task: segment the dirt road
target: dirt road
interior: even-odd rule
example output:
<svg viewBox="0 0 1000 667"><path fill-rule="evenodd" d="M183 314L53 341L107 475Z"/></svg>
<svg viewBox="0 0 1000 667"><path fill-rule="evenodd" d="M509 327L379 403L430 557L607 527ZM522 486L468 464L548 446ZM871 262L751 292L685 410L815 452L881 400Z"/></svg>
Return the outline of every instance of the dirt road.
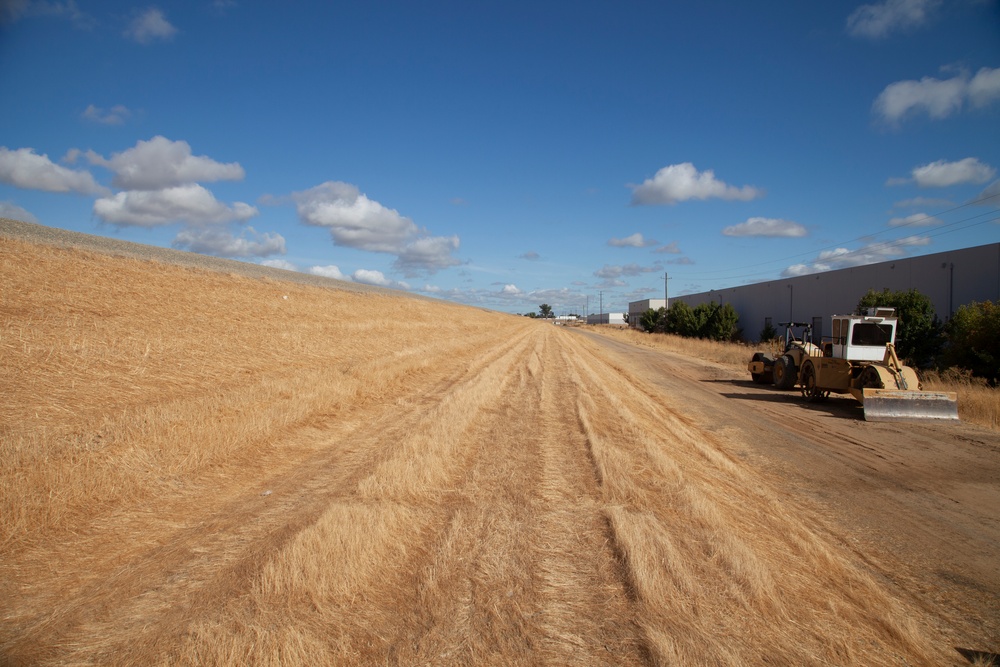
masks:
<svg viewBox="0 0 1000 667"><path fill-rule="evenodd" d="M938 618L938 626L959 647L1000 647L1000 437L994 432L962 423L918 424L864 422L860 405L849 396L815 404L800 399L795 392L784 392L754 384L748 376L711 364L586 333L607 351L611 360L664 391L664 400L722 438L727 452L761 471L777 483L812 501L815 510L832 518L847 530L848 546L871 563L901 596L910 596L916 604Z"/></svg>
<svg viewBox="0 0 1000 667"><path fill-rule="evenodd" d="M283 429L280 455L188 479L171 494L100 514L91 524L25 544L1 566L7 602L0 621L0 662L15 664L965 664L955 649L1000 650L998 567L1000 438L979 428L864 424L850 403L807 407L704 363L540 323L519 320L478 338L412 350L423 362L340 407Z"/></svg>

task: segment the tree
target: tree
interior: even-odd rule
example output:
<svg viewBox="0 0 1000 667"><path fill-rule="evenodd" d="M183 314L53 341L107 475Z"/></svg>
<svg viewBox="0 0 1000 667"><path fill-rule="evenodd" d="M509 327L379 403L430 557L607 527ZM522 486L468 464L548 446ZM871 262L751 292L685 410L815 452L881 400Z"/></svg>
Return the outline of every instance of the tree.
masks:
<svg viewBox="0 0 1000 667"><path fill-rule="evenodd" d="M698 326L695 320L694 312L688 304L682 301L675 300L667 311L666 316L665 328L666 332L688 337L692 337L697 335Z"/></svg>
<svg viewBox="0 0 1000 667"><path fill-rule="evenodd" d="M640 327L645 331L650 333L663 331L666 323L666 308L661 307L657 310L650 308L641 314L639 322Z"/></svg>
<svg viewBox="0 0 1000 667"><path fill-rule="evenodd" d="M719 341L732 341L737 335L738 314L731 304L717 304L713 301L708 304L701 304L698 308L705 306L703 322L698 333L699 337ZM703 319L698 316L699 322Z"/></svg>
<svg viewBox="0 0 1000 667"><path fill-rule="evenodd" d="M772 324L769 318L765 321L765 325L759 335L759 342L764 343L778 338L778 332Z"/></svg>
<svg viewBox="0 0 1000 667"><path fill-rule="evenodd" d="M946 326L947 346L945 361L950 365L958 366L972 371L973 375L984 378L995 386L1000 382L1000 305L987 301L981 303L975 302L960 306Z"/></svg>
<svg viewBox="0 0 1000 667"><path fill-rule="evenodd" d="M897 328L895 347L898 355L911 365L921 367L931 364L940 351L943 343L943 326L936 316L930 299L915 289L904 291L891 291L887 287L880 292L870 289L857 304L859 313L870 307L894 307L899 321Z"/></svg>
<svg viewBox="0 0 1000 667"><path fill-rule="evenodd" d="M540 317L545 318L549 318L553 317L552 307L544 303L539 306Z"/></svg>

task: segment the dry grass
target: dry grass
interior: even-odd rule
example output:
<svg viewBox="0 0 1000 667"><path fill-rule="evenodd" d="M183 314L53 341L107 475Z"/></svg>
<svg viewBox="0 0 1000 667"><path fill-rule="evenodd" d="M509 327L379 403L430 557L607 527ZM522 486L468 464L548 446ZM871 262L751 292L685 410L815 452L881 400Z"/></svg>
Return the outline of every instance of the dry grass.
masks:
<svg viewBox="0 0 1000 667"><path fill-rule="evenodd" d="M730 343L688 338L673 335L649 334L631 329L626 330L603 327L591 327L603 334L638 345L646 346L713 362L729 367L735 373L747 375L746 366L754 352L762 349L773 354L780 353L777 349L739 343ZM986 383L970 377L968 373L952 371L940 374L933 371L921 372L922 387L929 391L957 392L960 420L1000 431L1000 389L989 387Z"/></svg>
<svg viewBox="0 0 1000 667"><path fill-rule="evenodd" d="M0 600L0 662L7 664L609 664L942 664L949 661L929 613L892 596L840 533L767 479L727 455L716 434L670 409L653 387L621 376L593 343L552 325L446 304L249 279L0 240L0 415Z"/></svg>

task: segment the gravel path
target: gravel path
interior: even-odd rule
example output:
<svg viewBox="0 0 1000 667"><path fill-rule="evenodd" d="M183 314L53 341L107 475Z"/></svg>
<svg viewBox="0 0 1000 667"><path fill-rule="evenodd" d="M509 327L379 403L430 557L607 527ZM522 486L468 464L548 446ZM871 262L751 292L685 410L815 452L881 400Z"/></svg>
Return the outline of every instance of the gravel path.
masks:
<svg viewBox="0 0 1000 667"><path fill-rule="evenodd" d="M148 260L217 272L232 273L255 278L264 278L356 292L412 297L425 299L429 297L396 290L344 281L293 271L173 249L141 244L105 237L69 231L0 217L0 235L30 242L69 248L80 248L101 253L143 260Z"/></svg>

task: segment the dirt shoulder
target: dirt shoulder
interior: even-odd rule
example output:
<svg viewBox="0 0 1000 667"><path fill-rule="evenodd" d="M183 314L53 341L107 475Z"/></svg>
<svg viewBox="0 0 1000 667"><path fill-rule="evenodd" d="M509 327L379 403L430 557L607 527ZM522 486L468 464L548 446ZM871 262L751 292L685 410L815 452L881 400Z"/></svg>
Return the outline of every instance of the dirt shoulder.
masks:
<svg viewBox="0 0 1000 667"><path fill-rule="evenodd" d="M939 617L941 631L954 640L956 648L1000 652L1000 498L1000 434L965 423L920 424L864 422L860 405L851 398L833 398L822 404L805 403L795 394L753 384L748 377L723 367L655 349L634 346L590 332L580 332L601 344L627 372L660 386L674 406L691 415L703 428L723 434L733 453L813 503L820 512L842 525L855 542L848 546L871 563L898 592Z"/></svg>

